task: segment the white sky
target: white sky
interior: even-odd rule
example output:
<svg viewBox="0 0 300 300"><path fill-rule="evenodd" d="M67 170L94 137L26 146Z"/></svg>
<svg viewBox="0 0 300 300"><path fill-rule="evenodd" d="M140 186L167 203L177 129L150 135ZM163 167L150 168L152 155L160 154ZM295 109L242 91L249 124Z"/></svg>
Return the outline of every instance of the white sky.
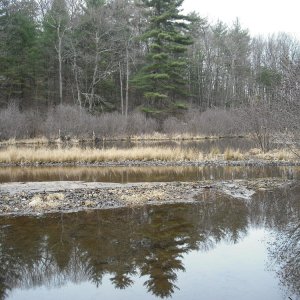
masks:
<svg viewBox="0 0 300 300"><path fill-rule="evenodd" d="M230 25L238 17L242 26L250 30L251 35L266 35L281 32L286 32L295 36L300 40L300 0L253 0L249 1L241 0L185 0L183 4L184 12L197 11L201 17L208 17L208 21L217 21L218 19Z"/></svg>

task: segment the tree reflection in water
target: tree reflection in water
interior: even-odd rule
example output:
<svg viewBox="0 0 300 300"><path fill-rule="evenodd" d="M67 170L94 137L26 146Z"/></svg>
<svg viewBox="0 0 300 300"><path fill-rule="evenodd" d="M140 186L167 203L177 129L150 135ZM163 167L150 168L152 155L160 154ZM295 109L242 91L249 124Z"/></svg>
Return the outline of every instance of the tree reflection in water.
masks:
<svg viewBox="0 0 300 300"><path fill-rule="evenodd" d="M274 231L273 242L269 244L270 264L275 270L280 279L282 285L289 289L291 293L292 293L300 298L300 196L300 188L298 187L287 197L284 193L279 193L276 195L277 199L276 203L283 203L279 200L284 198L285 205L285 209L280 205L276 205L277 213L277 217L274 224L278 230Z"/></svg>
<svg viewBox="0 0 300 300"><path fill-rule="evenodd" d="M272 257L280 268L279 267L278 274L283 285L287 287L292 292L300 297L300 224L298 223L296 224L292 224L278 235L276 241L273 245L273 252L271 246L271 253Z"/></svg>
<svg viewBox="0 0 300 300"><path fill-rule="evenodd" d="M118 289L124 289L133 285L135 276L139 275L145 278L144 284L148 292L162 298L171 296L175 292L178 272L184 270L183 255L193 250L206 251L213 248L218 242L237 243L246 235L250 225L272 228L286 240L273 246L272 254L281 258L281 277L299 293L299 226L292 231L292 223L299 218L300 210L298 193L278 191L276 193L262 192L252 201L248 203L212 192L199 196L196 204L182 204L158 206L150 206L132 209L120 209L45 216L40 218L32 217L0 218L0 288L2 299L13 288L28 288L40 286L61 286L71 281L77 283L88 281L100 286L105 275L109 275L111 283Z"/></svg>

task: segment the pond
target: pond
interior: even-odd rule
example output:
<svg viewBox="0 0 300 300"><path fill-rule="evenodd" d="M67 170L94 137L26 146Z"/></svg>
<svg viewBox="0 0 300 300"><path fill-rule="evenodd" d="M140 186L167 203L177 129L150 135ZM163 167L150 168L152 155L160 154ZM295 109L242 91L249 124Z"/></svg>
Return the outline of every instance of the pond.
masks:
<svg viewBox="0 0 300 300"><path fill-rule="evenodd" d="M300 228L299 224L300 210L300 186L259 192L250 200L240 200L209 190L202 195L196 203L112 209L64 214L53 214L36 217L0 217L0 298L9 299L119 299L158 299L171 297L177 299L300 299Z"/></svg>

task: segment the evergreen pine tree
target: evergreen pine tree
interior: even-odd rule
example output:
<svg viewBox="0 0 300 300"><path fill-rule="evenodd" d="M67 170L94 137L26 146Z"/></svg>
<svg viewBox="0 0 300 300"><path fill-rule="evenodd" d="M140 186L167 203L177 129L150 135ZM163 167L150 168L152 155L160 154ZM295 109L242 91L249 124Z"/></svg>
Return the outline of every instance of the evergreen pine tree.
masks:
<svg viewBox="0 0 300 300"><path fill-rule="evenodd" d="M135 77L133 81L136 88L142 91L145 98L149 100L149 104L157 108L161 108L166 106L171 102L175 100L177 96L183 96L188 94L185 89L186 81L185 75L186 71L186 63L185 54L188 45L192 44L191 38L188 34L189 28L189 18L180 13L180 6L184 0L142 0L149 9L151 16L148 29L142 37L147 43L149 51L146 64Z"/></svg>
<svg viewBox="0 0 300 300"><path fill-rule="evenodd" d="M29 1L22 1L14 3L7 1L0 4L0 66L0 99L6 102L11 100L31 98L31 87L35 85L35 81L36 63L38 59L36 53L38 32L34 12L35 8L34 4Z"/></svg>

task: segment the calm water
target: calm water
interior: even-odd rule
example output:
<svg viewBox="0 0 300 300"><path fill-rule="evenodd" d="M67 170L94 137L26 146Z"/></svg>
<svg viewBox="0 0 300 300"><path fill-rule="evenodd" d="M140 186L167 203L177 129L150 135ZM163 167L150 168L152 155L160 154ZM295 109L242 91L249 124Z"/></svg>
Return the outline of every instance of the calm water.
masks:
<svg viewBox="0 0 300 300"><path fill-rule="evenodd" d="M222 153L228 148L244 150L246 151L250 149L255 147L255 143L251 139L243 138L222 138L220 139L205 139L193 141L188 140L186 141L170 141L166 140L158 141L120 141L114 142L106 141L97 143L92 145L88 144L82 144L81 147L88 147L93 146L97 148L103 148L105 149L114 147L121 148L128 148L140 146L152 147L171 147L187 149L196 149L205 153L209 153L213 149L219 148Z"/></svg>
<svg viewBox="0 0 300 300"><path fill-rule="evenodd" d="M123 141L101 141L96 143L92 143L88 142L76 144L77 147L88 148L106 149L115 148L119 148L146 147L171 147L189 149L195 149L200 151L204 153L209 153L213 149L219 149L222 153L228 148L244 150L246 151L251 149L257 147L255 143L251 139L243 138L222 138L220 139L205 139L193 141L189 140L184 141L170 141L166 140L156 141L133 141L129 140ZM52 149L61 148L70 148L74 146L74 144L69 142L65 142L61 144L50 143L47 147ZM42 148L46 145L26 144L21 144L17 147ZM1 150L10 146L2 145L0 148Z"/></svg>
<svg viewBox="0 0 300 300"><path fill-rule="evenodd" d="M183 181L212 180L251 179L256 178L277 177L289 179L300 179L300 167L211 167L207 166L205 167L6 167L0 168L0 183L9 182L53 181L78 181L101 182L116 182L120 183L137 182L160 182Z"/></svg>
<svg viewBox="0 0 300 300"><path fill-rule="evenodd" d="M247 202L235 199L210 191L199 197L196 204L153 206L131 209L123 209L50 215L41 217L0 217L0 294L5 299L123 299L158 299L168 297L175 299L300 299L300 228L299 224L300 210L300 187L257 193L253 200Z"/></svg>

